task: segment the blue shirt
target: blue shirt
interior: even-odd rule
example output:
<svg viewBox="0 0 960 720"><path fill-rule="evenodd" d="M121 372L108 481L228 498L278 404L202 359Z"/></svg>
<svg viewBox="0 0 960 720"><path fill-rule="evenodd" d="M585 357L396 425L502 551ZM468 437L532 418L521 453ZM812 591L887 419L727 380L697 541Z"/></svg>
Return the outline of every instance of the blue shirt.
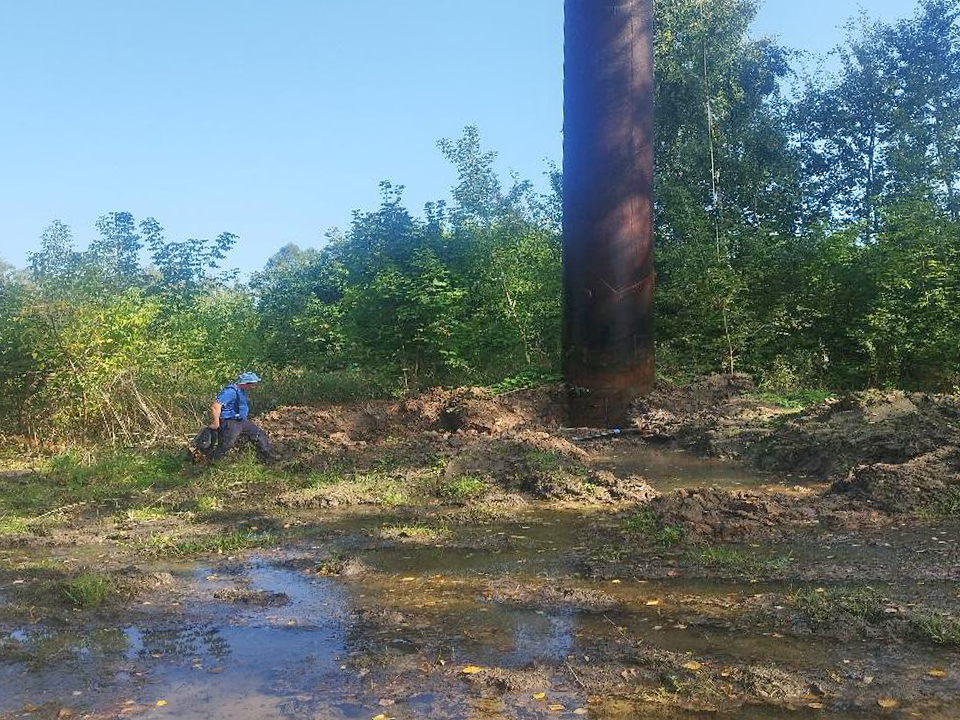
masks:
<svg viewBox="0 0 960 720"><path fill-rule="evenodd" d="M246 393L235 385L229 385L223 389L216 399L222 406L220 420L235 419L246 420L249 415L250 405L249 399Z"/></svg>

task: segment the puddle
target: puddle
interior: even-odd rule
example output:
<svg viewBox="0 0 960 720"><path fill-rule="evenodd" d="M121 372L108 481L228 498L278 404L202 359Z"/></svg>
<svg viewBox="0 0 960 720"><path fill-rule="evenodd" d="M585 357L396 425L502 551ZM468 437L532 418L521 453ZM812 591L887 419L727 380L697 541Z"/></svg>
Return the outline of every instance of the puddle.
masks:
<svg viewBox="0 0 960 720"><path fill-rule="evenodd" d="M676 450L631 443L614 443L606 453L596 462L596 466L620 476L639 475L658 491L668 492L682 488L712 486L734 489L750 489L773 488L785 489L813 484L808 480L800 480L782 475L763 473L752 469L743 464L712 458L704 458L685 451Z"/></svg>
<svg viewBox="0 0 960 720"><path fill-rule="evenodd" d="M454 547L377 543L375 530L392 519L373 513L330 519L341 535L334 543L213 562L165 565L178 579L174 589L164 590L113 628L11 628L0 632L2 646L49 647L47 662L0 661L0 718L21 717L25 704L50 701L97 718L126 717L230 720L418 718L561 718L695 720L805 720L813 716L800 700L790 709L755 706L720 714L687 712L647 703L640 709L610 693L588 692L581 675L601 688L618 681L642 652L678 653L708 667L771 665L800 677L876 678L875 685L842 695L843 712L817 711L815 717L833 720L922 717L932 720L960 718L960 708L923 705L938 692L925 673L933 665L948 669L955 690L960 666L956 652L893 643L849 642L781 636L728 623L728 606L761 593L783 591L784 584L676 578L648 582L585 580L572 577L568 564L584 534L599 523L616 521L583 511L538 510L504 523L458 529ZM354 553L371 572L354 579L317 575L318 563L332 552ZM899 692L902 683L915 689L903 713L876 711L877 692ZM609 607L588 607L591 598L609 598ZM511 595L513 585L535 588L527 595ZM483 669L475 678L460 671L471 664ZM484 673L499 673L501 684L487 682Z"/></svg>

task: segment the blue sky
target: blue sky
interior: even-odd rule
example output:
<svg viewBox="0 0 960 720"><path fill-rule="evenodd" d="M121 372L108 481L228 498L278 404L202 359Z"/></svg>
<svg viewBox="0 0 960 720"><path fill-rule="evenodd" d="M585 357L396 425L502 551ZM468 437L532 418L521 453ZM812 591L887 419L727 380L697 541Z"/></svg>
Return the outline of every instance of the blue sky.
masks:
<svg viewBox="0 0 960 720"><path fill-rule="evenodd" d="M172 239L213 236L226 229L242 237L227 264L253 271L284 243L319 244L327 227L348 225L352 210L376 207L380 179L406 185L409 207L445 196L455 178L435 147L437 139L457 136L466 124L478 124L486 145L500 153L500 170L539 180L549 160L560 161L562 114L562 0L280 0L268 4L258 0L0 0L0 257L21 267L48 223L57 218L71 225L81 246L93 236L96 216L117 209L159 219ZM891 19L913 11L905 0L765 0L753 33L778 36L784 44L823 53L842 38L839 25L863 6L875 17Z"/></svg>

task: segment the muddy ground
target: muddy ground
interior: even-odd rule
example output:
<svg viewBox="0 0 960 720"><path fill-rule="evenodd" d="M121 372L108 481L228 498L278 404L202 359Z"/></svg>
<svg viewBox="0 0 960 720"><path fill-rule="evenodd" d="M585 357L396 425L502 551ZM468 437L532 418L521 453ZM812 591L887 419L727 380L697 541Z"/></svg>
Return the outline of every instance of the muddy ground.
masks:
<svg viewBox="0 0 960 720"><path fill-rule="evenodd" d="M869 392L840 397L797 411L763 400L745 376L715 376L688 387L661 387L636 405L627 434L583 441L589 430L564 428L560 388L492 396L478 389L435 390L413 399L348 406L283 408L261 419L284 460L264 470L243 454L215 468L168 462L162 469L79 471L32 456L9 460L0 487L0 718L473 718L593 717L598 718L958 718L960 706L960 403L948 396Z"/></svg>

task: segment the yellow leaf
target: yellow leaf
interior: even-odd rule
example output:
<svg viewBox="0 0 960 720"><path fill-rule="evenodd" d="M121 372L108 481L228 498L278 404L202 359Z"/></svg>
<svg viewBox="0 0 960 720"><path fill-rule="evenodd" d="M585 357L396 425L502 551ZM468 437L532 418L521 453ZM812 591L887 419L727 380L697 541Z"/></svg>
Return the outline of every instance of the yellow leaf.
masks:
<svg viewBox="0 0 960 720"><path fill-rule="evenodd" d="M159 700L155 703L157 707L162 707L167 705L169 703L165 700Z"/></svg>
<svg viewBox="0 0 960 720"><path fill-rule="evenodd" d="M695 661L691 661L684 664L683 667L689 670L696 671L702 669L702 664Z"/></svg>
<svg viewBox="0 0 960 720"><path fill-rule="evenodd" d="M620 584L622 580L618 579L614 579L610 581L613 584Z"/></svg>
<svg viewBox="0 0 960 720"><path fill-rule="evenodd" d="M881 698L877 700L877 704L882 708L889 709L897 707L898 703L897 699L889 698Z"/></svg>
<svg viewBox="0 0 960 720"><path fill-rule="evenodd" d="M653 599L646 601L646 605L649 606L656 606L660 604L660 600L658 599Z"/></svg>
<svg viewBox="0 0 960 720"><path fill-rule="evenodd" d="M411 582L416 580L416 577L404 577L403 579L402 577L402 582Z"/></svg>
<svg viewBox="0 0 960 720"><path fill-rule="evenodd" d="M931 668L928 672L929 676L937 678L941 678L946 677L947 674L945 670L938 668Z"/></svg>
<svg viewBox="0 0 960 720"><path fill-rule="evenodd" d="M373 717L372 720L389 720L387 715L382 713Z"/></svg>
<svg viewBox="0 0 960 720"><path fill-rule="evenodd" d="M469 665L464 667L461 671L464 674L476 674L482 672L482 668L478 666L473 665Z"/></svg>
<svg viewBox="0 0 960 720"><path fill-rule="evenodd" d="M538 700L542 700L546 697L546 693L542 692L537 693L533 694L533 698Z"/></svg>
<svg viewBox="0 0 960 720"><path fill-rule="evenodd" d="M552 704L550 705L549 706L549 710L552 711L557 712L562 711L565 709L564 705L560 704Z"/></svg>

